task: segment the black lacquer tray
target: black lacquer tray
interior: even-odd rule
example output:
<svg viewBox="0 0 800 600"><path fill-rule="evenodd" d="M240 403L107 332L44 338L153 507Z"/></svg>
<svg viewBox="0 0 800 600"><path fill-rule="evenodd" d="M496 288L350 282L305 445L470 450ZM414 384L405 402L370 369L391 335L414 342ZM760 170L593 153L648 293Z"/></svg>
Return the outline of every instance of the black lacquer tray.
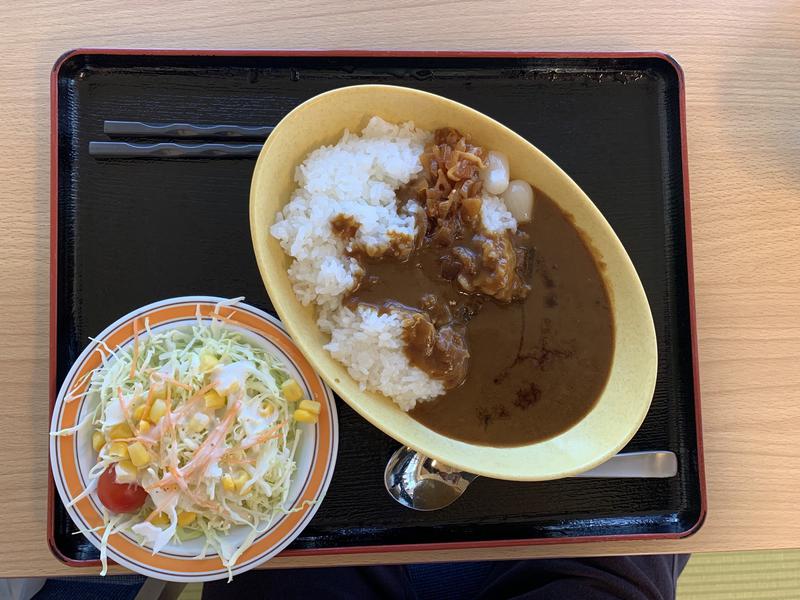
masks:
<svg viewBox="0 0 800 600"><path fill-rule="evenodd" d="M64 55L53 69L51 406L65 373L91 336L128 311L159 299L188 294L246 296L248 302L271 312L251 248L248 218L248 193L255 158L98 158L89 154L89 142L110 140L103 132L104 120L210 124L274 125L297 104L323 91L352 84L387 83L423 89L472 106L514 129L550 156L581 186L610 222L636 265L652 308L659 345L658 381L651 409L643 426L625 450L671 450L678 455L679 475L669 479L570 479L540 483L515 483L479 478L459 501L444 510L420 514L397 505L384 491L382 475L386 461L398 445L339 401L341 436L336 474L320 511L287 552L405 551L411 545L459 547L689 535L703 522L705 507L695 343L682 72L669 57L656 53L527 54L81 50ZM97 562L98 552L75 529L51 485L48 520L50 544L58 558L82 567Z"/></svg>

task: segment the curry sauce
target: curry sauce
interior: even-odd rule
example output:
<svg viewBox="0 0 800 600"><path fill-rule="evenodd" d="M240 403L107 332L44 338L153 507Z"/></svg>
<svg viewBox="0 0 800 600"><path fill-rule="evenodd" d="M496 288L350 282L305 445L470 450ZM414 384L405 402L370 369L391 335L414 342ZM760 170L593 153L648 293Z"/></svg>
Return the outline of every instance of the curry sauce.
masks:
<svg viewBox="0 0 800 600"><path fill-rule="evenodd" d="M402 314L406 354L411 363L442 382L446 392L431 402L418 403L409 415L438 433L467 442L495 446L517 446L547 439L567 430L589 412L601 394L609 374L614 344L610 301L595 260L568 216L549 198L537 190L532 221L513 230L489 230L481 219L482 196L479 169L486 154L454 130L437 130L435 142L422 157L424 176L397 192L401 209L415 216L420 234L407 249L372 258L352 247L364 271L358 286L345 301L351 305L366 304ZM333 224L335 233L352 240L359 224L340 219Z"/></svg>
<svg viewBox="0 0 800 600"><path fill-rule="evenodd" d="M548 439L568 429L589 412L604 389L610 369L614 345L612 316L609 298L594 259L577 230L553 201L537 190L533 222L520 228L527 234L533 255L529 293L523 301L504 303L488 298L466 295L455 290L450 282L441 278L427 261L434 261L434 254L415 255L409 262L373 261L365 267L371 282L355 292L350 300L380 305L388 300L422 311L426 293L435 296L456 311L465 330L470 362L463 382L431 402L419 403L410 416L438 433L467 442L495 446L517 446Z"/></svg>

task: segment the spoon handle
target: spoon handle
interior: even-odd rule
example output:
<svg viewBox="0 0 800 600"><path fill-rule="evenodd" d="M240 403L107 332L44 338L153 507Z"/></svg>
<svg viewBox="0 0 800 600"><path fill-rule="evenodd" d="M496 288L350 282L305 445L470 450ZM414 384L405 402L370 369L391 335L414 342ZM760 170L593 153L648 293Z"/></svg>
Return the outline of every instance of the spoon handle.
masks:
<svg viewBox="0 0 800 600"><path fill-rule="evenodd" d="M668 478L677 475L677 457L672 451L643 451L618 454L591 470L576 475L573 477L590 478Z"/></svg>

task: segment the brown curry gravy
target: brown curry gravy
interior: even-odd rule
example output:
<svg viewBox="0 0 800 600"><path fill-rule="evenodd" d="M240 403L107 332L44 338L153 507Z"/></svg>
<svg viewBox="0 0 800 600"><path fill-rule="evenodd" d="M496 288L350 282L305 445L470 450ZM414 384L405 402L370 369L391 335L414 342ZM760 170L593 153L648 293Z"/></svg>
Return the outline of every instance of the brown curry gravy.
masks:
<svg viewBox="0 0 800 600"><path fill-rule="evenodd" d="M419 404L409 413L413 418L442 435L467 442L493 446L518 446L548 439L570 428L591 410L603 390L609 374L614 345L613 322L609 298L594 259L574 225L553 201L536 189L533 222L519 227L527 235L530 262L527 279L531 289L526 298L505 304L486 296L465 294L439 275L438 253L418 249L406 263L393 260L365 260L366 280L348 301L386 306L387 301L415 309L423 309L422 294L433 294L455 308L456 323L465 326L470 361L464 382L435 400Z"/></svg>
<svg viewBox="0 0 800 600"><path fill-rule="evenodd" d="M443 383L446 393L433 401L419 404L410 415L438 433L473 443L497 446L522 445L550 438L575 424L592 408L606 383L613 351L613 326L609 300L593 256L569 218L548 198L537 192L532 222L513 231L487 229L481 215L483 203L481 171L489 154L453 128L438 129L419 158L423 168L419 178L397 191L399 210L414 217L418 234L414 240L407 234L393 234L387 249L360 248L355 238L360 224L343 214L331 220L332 231L346 242L347 253L357 258L363 270L357 287L346 300L349 305L370 304L382 312L391 311L402 316L404 351L412 364Z"/></svg>

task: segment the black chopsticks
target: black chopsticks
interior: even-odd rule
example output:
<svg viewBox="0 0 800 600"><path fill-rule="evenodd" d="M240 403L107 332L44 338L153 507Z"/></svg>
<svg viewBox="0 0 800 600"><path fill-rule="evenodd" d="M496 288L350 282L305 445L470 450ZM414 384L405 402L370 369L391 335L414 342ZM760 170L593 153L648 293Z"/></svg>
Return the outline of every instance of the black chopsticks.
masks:
<svg viewBox="0 0 800 600"><path fill-rule="evenodd" d="M105 120L104 125L104 132L110 136L153 137L186 138L241 139L253 139L264 140L273 130L273 126L246 126L229 124L213 125L202 125L187 123L177 123L161 124L132 121Z"/></svg>
<svg viewBox="0 0 800 600"><path fill-rule="evenodd" d="M89 145L89 152L91 156L98 158L207 158L226 157L230 158L257 157L263 144L235 144L213 143L184 144L171 142L150 144L109 141L91 141Z"/></svg>
<svg viewBox="0 0 800 600"><path fill-rule="evenodd" d="M103 131L110 137L143 138L170 138L174 140L198 139L215 141L206 141L183 143L178 141L145 143L139 143L127 141L90 141L89 146L89 154L96 158L249 158L258 156L263 143L253 143L257 140L263 142L273 130L273 126L250 126L231 124L206 125L187 123L149 123L137 121L105 120ZM224 143L215 140L225 140Z"/></svg>

